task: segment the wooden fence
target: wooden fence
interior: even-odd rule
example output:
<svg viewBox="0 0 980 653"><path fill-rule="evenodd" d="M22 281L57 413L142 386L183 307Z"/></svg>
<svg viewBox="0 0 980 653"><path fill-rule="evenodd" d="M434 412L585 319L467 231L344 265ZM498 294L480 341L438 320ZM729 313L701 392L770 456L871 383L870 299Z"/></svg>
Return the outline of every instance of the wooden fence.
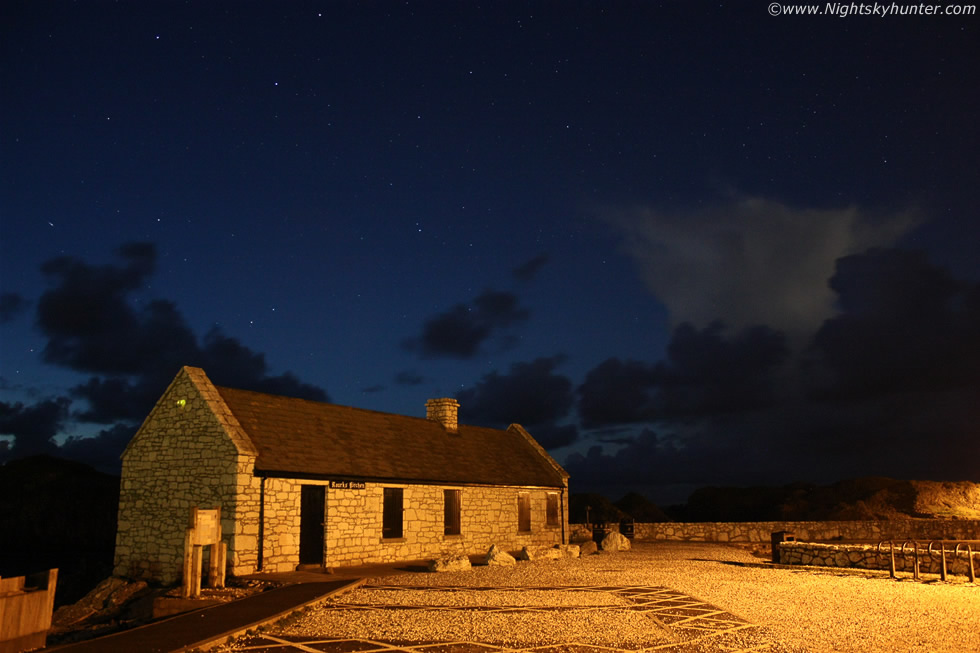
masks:
<svg viewBox="0 0 980 653"><path fill-rule="evenodd" d="M47 634L51 624L58 569L51 570L26 576L0 578L0 653L19 653L45 647Z"/></svg>

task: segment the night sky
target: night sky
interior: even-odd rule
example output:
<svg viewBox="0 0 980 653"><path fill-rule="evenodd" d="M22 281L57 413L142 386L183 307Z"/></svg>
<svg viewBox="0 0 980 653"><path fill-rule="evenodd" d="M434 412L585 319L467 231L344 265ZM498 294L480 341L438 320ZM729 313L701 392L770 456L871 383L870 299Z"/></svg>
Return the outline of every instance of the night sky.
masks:
<svg viewBox="0 0 980 653"><path fill-rule="evenodd" d="M0 461L43 452L78 459L117 473L121 449L182 365L202 366L215 383L422 417L429 397L456 396L464 423L526 426L572 474L571 489L619 496L634 489L661 503L681 501L697 486L830 482L858 476L980 481L980 165L978 16L771 16L767 3L546 2L31 2L3 2L0 19Z"/></svg>

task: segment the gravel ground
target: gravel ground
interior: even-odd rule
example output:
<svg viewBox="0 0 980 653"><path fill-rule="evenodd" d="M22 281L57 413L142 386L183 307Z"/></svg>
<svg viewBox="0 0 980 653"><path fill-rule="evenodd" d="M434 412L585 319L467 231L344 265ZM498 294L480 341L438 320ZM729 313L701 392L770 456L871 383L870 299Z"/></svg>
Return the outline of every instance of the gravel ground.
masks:
<svg viewBox="0 0 980 653"><path fill-rule="evenodd" d="M631 552L607 553L576 560L525 562L513 567L477 567L467 572L399 574L370 580L370 584L384 588L355 590L321 609L311 610L277 633L330 637L368 637L407 641L462 640L514 644L573 641L631 647L672 641L675 635L646 616L613 607L624 599L593 591L496 590L492 591L438 591L433 588L501 588L665 586L712 604L762 627L780 643L774 649L797 651L959 651L980 652L980 584L927 582L889 579L886 574L763 568L736 563L758 564L760 560L739 549L711 544L659 543L637 545ZM452 606L565 606L561 611L504 613L482 610L446 610ZM356 603L378 605L410 605L430 607L416 610L360 610L341 607Z"/></svg>

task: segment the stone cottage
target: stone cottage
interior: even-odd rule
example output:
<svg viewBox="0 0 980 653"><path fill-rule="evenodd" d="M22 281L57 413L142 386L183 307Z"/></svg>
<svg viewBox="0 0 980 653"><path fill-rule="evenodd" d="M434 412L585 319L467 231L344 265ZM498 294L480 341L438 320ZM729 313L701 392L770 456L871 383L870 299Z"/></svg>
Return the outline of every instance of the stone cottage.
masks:
<svg viewBox="0 0 980 653"><path fill-rule="evenodd" d="M114 574L171 584L180 578L185 533L191 508L221 509L222 534L227 546L228 572L239 575L265 571L287 571L305 565L333 567L430 558L451 554L484 552L494 543L506 549L567 542L568 474L518 423L503 430L457 424L458 401L446 398L428 400L425 419L215 386L200 368L182 368L123 452Z"/></svg>

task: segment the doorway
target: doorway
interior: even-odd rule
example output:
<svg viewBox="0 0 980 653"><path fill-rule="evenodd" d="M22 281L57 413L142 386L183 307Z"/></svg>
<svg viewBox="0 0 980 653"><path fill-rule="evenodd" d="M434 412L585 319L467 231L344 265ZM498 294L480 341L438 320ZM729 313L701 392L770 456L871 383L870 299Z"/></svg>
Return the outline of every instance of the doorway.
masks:
<svg viewBox="0 0 980 653"><path fill-rule="evenodd" d="M299 564L309 564L322 565L324 561L324 531L325 509L325 485L301 485L301 513L299 559Z"/></svg>

